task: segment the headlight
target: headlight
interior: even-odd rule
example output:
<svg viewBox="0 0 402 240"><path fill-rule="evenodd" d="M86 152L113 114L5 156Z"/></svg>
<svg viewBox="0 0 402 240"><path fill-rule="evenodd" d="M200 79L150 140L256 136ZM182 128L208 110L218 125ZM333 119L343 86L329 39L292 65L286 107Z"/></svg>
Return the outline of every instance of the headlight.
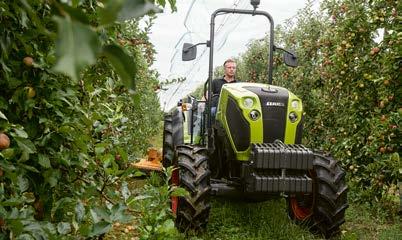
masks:
<svg viewBox="0 0 402 240"><path fill-rule="evenodd" d="M259 111L255 110L252 110L249 115L250 117L253 121L257 120L260 116L261 115Z"/></svg>
<svg viewBox="0 0 402 240"><path fill-rule="evenodd" d="M298 117L297 113L293 112L292 111L289 115L289 118L292 123L296 122L298 118Z"/></svg>
<svg viewBox="0 0 402 240"><path fill-rule="evenodd" d="M299 108L299 101L295 100L294 99L291 103L292 108L297 109Z"/></svg>
<svg viewBox="0 0 402 240"><path fill-rule="evenodd" d="M254 104L254 100L251 98L245 98L243 101L243 103L244 107L248 108L252 108Z"/></svg>

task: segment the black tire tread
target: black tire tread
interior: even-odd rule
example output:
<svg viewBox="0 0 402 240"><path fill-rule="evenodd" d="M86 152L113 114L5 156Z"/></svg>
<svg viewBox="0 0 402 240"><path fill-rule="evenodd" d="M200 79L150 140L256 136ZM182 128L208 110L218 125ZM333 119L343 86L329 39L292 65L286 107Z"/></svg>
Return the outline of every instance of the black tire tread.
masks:
<svg viewBox="0 0 402 240"><path fill-rule="evenodd" d="M288 211L290 218L296 220L297 223L303 224L307 223L309 225L312 232L322 234L326 239L339 233L340 227L345 221L345 211L348 207L347 196L348 188L345 179L346 174L335 159L328 155L320 153L315 153L313 164L314 172L314 176L312 176L314 183L314 203L312 215L307 219L303 221L297 221L294 216L288 198Z"/></svg>
<svg viewBox="0 0 402 240"><path fill-rule="evenodd" d="M189 196L179 198L179 203L176 218L176 226L181 232L185 232L189 230L200 231L206 227L208 221L210 208L209 197L211 188L210 185L210 171L208 165L207 149L201 147L184 145L176 147L176 156L178 160L178 165L180 168L180 186L184 188L189 192Z"/></svg>
<svg viewBox="0 0 402 240"><path fill-rule="evenodd" d="M317 196L315 204L314 211L312 218L318 231L328 238L338 233L340 225L345 222L345 211L348 206L347 199L347 194L348 188L345 181L345 173L336 160L329 156L321 154L315 154L315 158L313 163L316 176L316 194Z"/></svg>

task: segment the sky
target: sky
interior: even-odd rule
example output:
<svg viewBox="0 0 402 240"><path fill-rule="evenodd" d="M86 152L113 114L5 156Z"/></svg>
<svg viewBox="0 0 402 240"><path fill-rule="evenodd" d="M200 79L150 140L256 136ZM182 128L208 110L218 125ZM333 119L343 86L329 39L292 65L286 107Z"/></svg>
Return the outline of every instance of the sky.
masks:
<svg viewBox="0 0 402 240"><path fill-rule="evenodd" d="M177 0L177 12L172 13L168 6L163 13L159 14L153 24L150 36L150 40L154 45L157 53L155 57L156 59L152 67L160 73L160 80L170 79L180 77L188 77L184 83L170 85L167 90L163 90L158 93L162 110L167 111L176 104L179 99L184 97L189 94L206 81L208 73L208 56L209 50L204 45L197 48L197 59L192 62L181 62L181 49L183 42L196 43L201 42L205 42L209 39L210 23L210 16L212 12L219 8L233 8L252 9L249 0ZM215 44L216 50L214 54L214 67L222 64L224 60L231 57L235 57L246 51L248 43L253 39L259 39L263 37L270 27L265 17L257 16L242 16L230 14L226 16L218 16L216 19L216 39ZM307 0L262 0L258 10L267 11L273 18L276 26L288 19L296 16L298 10L302 8L307 4ZM318 8L318 0L312 2L317 10Z"/></svg>

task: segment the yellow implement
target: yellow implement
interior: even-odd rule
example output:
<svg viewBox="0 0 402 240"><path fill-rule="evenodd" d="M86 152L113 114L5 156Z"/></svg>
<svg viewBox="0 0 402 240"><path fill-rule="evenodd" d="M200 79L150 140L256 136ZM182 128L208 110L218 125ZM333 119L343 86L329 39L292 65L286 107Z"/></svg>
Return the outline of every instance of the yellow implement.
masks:
<svg viewBox="0 0 402 240"><path fill-rule="evenodd" d="M163 167L161 162L162 158L162 155L160 151L159 151L155 148L149 148L147 152L147 158L143 159L142 159L138 162L133 164L134 167L142 170L155 171L162 171Z"/></svg>

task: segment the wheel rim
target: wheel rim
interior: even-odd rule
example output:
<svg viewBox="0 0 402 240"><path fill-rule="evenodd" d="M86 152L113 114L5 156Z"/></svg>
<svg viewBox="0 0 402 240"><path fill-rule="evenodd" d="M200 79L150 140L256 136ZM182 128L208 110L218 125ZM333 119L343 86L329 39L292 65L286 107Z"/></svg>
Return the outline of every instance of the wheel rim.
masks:
<svg viewBox="0 0 402 240"><path fill-rule="evenodd" d="M176 196L172 196L171 199L171 208L173 215L175 215L176 217L179 202L179 198ZM174 169L176 170L173 170L171 179L172 185L177 186L179 186L179 169Z"/></svg>
<svg viewBox="0 0 402 240"><path fill-rule="evenodd" d="M293 215L296 220L298 220L302 221L307 219L312 215L313 211L313 204L309 204L309 206L303 206L309 200L304 196L302 196L303 198L302 202L295 197L293 197L290 199L290 203Z"/></svg>

